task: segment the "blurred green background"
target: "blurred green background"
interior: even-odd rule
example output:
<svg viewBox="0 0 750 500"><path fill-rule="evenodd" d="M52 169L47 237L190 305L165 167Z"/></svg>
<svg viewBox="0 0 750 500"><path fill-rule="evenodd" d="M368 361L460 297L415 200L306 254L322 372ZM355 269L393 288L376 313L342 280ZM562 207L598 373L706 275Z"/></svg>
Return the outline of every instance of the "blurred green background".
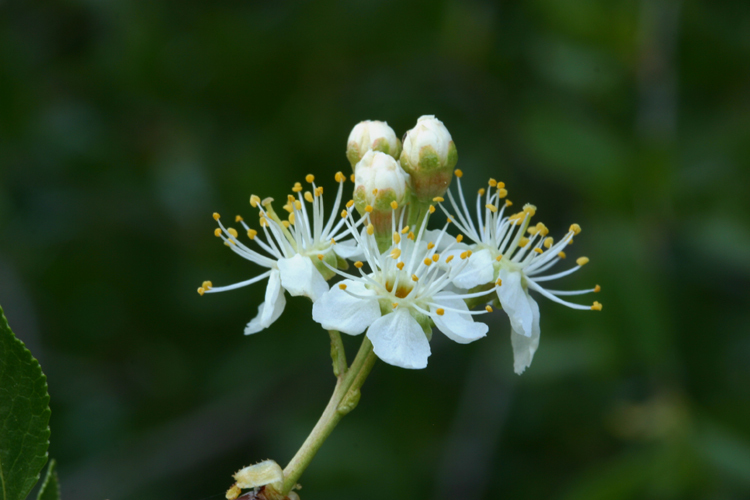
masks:
<svg viewBox="0 0 750 500"><path fill-rule="evenodd" d="M330 192L335 171L349 169L344 153L348 131L361 119L387 120L400 136L423 114L436 114L454 135L467 191L481 187L489 176L505 181L515 203L533 202L556 238L574 221L584 228L568 255L592 257L589 265L554 288L601 286L602 313L575 312L541 298L542 342L533 364L521 378L513 374L508 319L501 313L484 317L492 329L486 339L461 347L436 334L428 369L414 372L378 363L364 388L361 406L341 423L302 479L302 499L750 499L750 5L746 0L315 1L38 1L0 3L0 300L13 328L37 356L48 376L53 414L50 454L58 460L64 498L83 500L220 499L239 467L270 457L285 465L315 422L333 387L327 334L311 321L307 299L291 298L285 315L269 330L247 338L241 333L262 300L263 285L201 298L195 290L205 278L224 285L252 277L258 269L231 253L214 237L212 213L254 215L247 202L250 193L281 198L307 173L314 172ZM358 339L345 338L353 356Z"/></svg>

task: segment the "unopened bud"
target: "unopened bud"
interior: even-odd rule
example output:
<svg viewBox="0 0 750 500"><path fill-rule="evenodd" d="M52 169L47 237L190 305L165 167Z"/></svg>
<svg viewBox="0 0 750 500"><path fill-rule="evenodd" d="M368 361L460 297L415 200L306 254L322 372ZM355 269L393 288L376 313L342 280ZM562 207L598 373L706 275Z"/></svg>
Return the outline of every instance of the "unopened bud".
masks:
<svg viewBox="0 0 750 500"><path fill-rule="evenodd" d="M369 150L379 151L392 156L394 159L398 159L401 152L401 143L392 128L385 122L368 120L358 123L352 130L348 138L346 155L353 169Z"/></svg>
<svg viewBox="0 0 750 500"><path fill-rule="evenodd" d="M257 464L243 468L234 475L237 487L244 489L254 488L271 484L280 483L284 481L283 472L280 466L274 460L267 460Z"/></svg>
<svg viewBox="0 0 750 500"><path fill-rule="evenodd" d="M458 159L456 147L449 132L440 120L431 115L426 115L419 118L415 127L406 133L400 158L403 169L411 175L413 189L416 197L420 202L427 203L435 197L443 195L447 190L452 179L453 171Z"/></svg>

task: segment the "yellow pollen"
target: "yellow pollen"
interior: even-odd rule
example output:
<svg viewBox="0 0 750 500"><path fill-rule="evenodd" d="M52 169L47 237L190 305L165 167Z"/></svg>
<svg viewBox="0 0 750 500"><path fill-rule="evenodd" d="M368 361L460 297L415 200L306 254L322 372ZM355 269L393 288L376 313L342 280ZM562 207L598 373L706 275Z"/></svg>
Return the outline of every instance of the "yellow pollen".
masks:
<svg viewBox="0 0 750 500"><path fill-rule="evenodd" d="M316 197L324 195L323 194L323 187L321 186L317 186L314 192Z"/></svg>
<svg viewBox="0 0 750 500"><path fill-rule="evenodd" d="M252 240L256 237L257 233L257 231L252 229L249 229L247 232L247 236Z"/></svg>
<svg viewBox="0 0 750 500"><path fill-rule="evenodd" d="M284 204L282 208L288 212L291 213L293 212L293 205L291 204Z"/></svg>
<svg viewBox="0 0 750 500"><path fill-rule="evenodd" d="M368 235L373 235L374 233L374 227L370 222L367 227L367 231Z"/></svg>
<svg viewBox="0 0 750 500"><path fill-rule="evenodd" d="M405 263L403 262L398 262L396 266L399 270L403 270Z"/></svg>
<svg viewBox="0 0 750 500"><path fill-rule="evenodd" d="M456 238L456 242L460 243L461 242L463 241L464 237L462 234L459 234Z"/></svg>
<svg viewBox="0 0 750 500"><path fill-rule="evenodd" d="M349 200L346 204L347 209L348 208L350 208L354 205L354 201L353 200Z"/></svg>
<svg viewBox="0 0 750 500"><path fill-rule="evenodd" d="M346 218L348 214L347 210L342 210L341 215L342 218Z"/></svg>
<svg viewBox="0 0 750 500"><path fill-rule="evenodd" d="M202 296L204 295L205 291L206 290L202 287L199 287L197 290L198 293Z"/></svg>
<svg viewBox="0 0 750 500"><path fill-rule="evenodd" d="M455 169L454 172L455 176L459 178L460 178L464 175L463 174L462 170L458 169Z"/></svg>
<svg viewBox="0 0 750 500"><path fill-rule="evenodd" d="M261 227L266 227L268 224L267 220L265 218L261 216L259 220L259 223Z"/></svg>
<svg viewBox="0 0 750 500"><path fill-rule="evenodd" d="M398 208L398 204L395 200L390 203L391 208L395 210L396 209Z"/></svg>
<svg viewBox="0 0 750 500"><path fill-rule="evenodd" d="M499 262L499 260L500 262L503 256L502 255L498 255L495 260Z"/></svg>
<svg viewBox="0 0 750 500"><path fill-rule="evenodd" d="M339 171L335 175L335 181L338 182L345 182L346 178L343 173Z"/></svg>
<svg viewBox="0 0 750 500"><path fill-rule="evenodd" d="M363 267L363 263L360 261L356 261L354 264L355 267L359 269Z"/></svg>
<svg viewBox="0 0 750 500"><path fill-rule="evenodd" d="M523 248L524 247L529 243L529 239L526 237L522 237L519 242L519 246Z"/></svg>
<svg viewBox="0 0 750 500"><path fill-rule="evenodd" d="M330 243L331 245L335 245L336 243L335 239L333 238L331 238Z"/></svg>
<svg viewBox="0 0 750 500"><path fill-rule="evenodd" d="M593 305L591 306L591 310L601 311L603 306L602 305L602 304L597 301L594 301Z"/></svg>
<svg viewBox="0 0 750 500"><path fill-rule="evenodd" d="M467 255L469 258L472 254L472 251L471 250L467 250Z"/></svg>
<svg viewBox="0 0 750 500"><path fill-rule="evenodd" d="M432 214L434 213L436 209L435 208L433 205L430 205L429 208L429 213Z"/></svg>
<svg viewBox="0 0 750 500"><path fill-rule="evenodd" d="M399 258L401 254L401 250L399 248L395 248L391 251L390 255L394 260Z"/></svg>
<svg viewBox="0 0 750 500"><path fill-rule="evenodd" d="M445 312L446 311L442 308L437 308L435 311L438 316L443 316Z"/></svg>
<svg viewBox="0 0 750 500"><path fill-rule="evenodd" d="M290 227L290 223L287 221L281 221L282 224L285 228L289 228Z"/></svg>
<svg viewBox="0 0 750 500"><path fill-rule="evenodd" d="M524 204L523 211L525 212L530 216L528 217L532 217L534 216L536 212L536 208L535 206L530 204L526 204L525 206Z"/></svg>
<svg viewBox="0 0 750 500"><path fill-rule="evenodd" d="M425 265L429 267L432 263L432 260L429 258L425 258L423 262L424 264Z"/></svg>
<svg viewBox="0 0 750 500"><path fill-rule="evenodd" d="M398 303L394 302L393 304L392 302L392 308L394 309L398 307Z"/></svg>
<svg viewBox="0 0 750 500"><path fill-rule="evenodd" d="M445 262L448 263L449 263L453 260L454 256L455 255L450 255L446 258Z"/></svg>
<svg viewBox="0 0 750 500"><path fill-rule="evenodd" d="M324 255L322 254L318 254L317 257L321 262L324 258Z"/></svg>
<svg viewBox="0 0 750 500"><path fill-rule="evenodd" d="M434 253L432 257L433 262L438 262L440 255L438 253Z"/></svg>
<svg viewBox="0 0 750 500"><path fill-rule="evenodd" d="M307 202L312 203L313 201L313 197L311 193L312 192L306 191L304 194L304 198Z"/></svg>
<svg viewBox="0 0 750 500"><path fill-rule="evenodd" d="M489 210L494 213L496 213L498 209L495 205L491 204L488 204L484 206Z"/></svg>
<svg viewBox="0 0 750 500"><path fill-rule="evenodd" d="M435 244L433 242L429 242L427 246L428 251L429 250L435 247Z"/></svg>
<svg viewBox="0 0 750 500"><path fill-rule="evenodd" d="M214 231L214 235L217 237L220 237L222 233L221 229L220 228L216 228Z"/></svg>
<svg viewBox="0 0 750 500"><path fill-rule="evenodd" d="M496 286L502 286L502 280L498 278L495 283Z"/></svg>
<svg viewBox="0 0 750 500"><path fill-rule="evenodd" d="M483 188L480 188L478 191L479 196L484 196L486 192L487 191Z"/></svg>
<svg viewBox="0 0 750 500"><path fill-rule="evenodd" d="M292 195L287 195L287 199L290 204L294 202L297 199Z"/></svg>
<svg viewBox="0 0 750 500"><path fill-rule="evenodd" d="M559 252L558 253L558 257L562 258L560 259L565 259L566 257L566 256L565 252L561 251Z"/></svg>
<svg viewBox="0 0 750 500"><path fill-rule="evenodd" d="M504 198L507 196L508 192L507 190L503 188L500 188L497 190L497 194L500 199Z"/></svg>
<svg viewBox="0 0 750 500"><path fill-rule="evenodd" d="M437 196L432 199L433 202L440 203L444 201L444 198L442 197Z"/></svg>
<svg viewBox="0 0 750 500"><path fill-rule="evenodd" d="M306 182L310 183L314 182L315 176L311 174L308 174L305 178Z"/></svg>
<svg viewBox="0 0 750 500"><path fill-rule="evenodd" d="M414 232L412 232L410 231L407 236L407 238L413 241L415 240L415 237Z"/></svg>
<svg viewBox="0 0 750 500"><path fill-rule="evenodd" d="M532 235L536 235L538 231L537 227L536 226L532 226L527 229L527 232Z"/></svg>
<svg viewBox="0 0 750 500"><path fill-rule="evenodd" d="M588 263L589 262L589 258L587 257L579 257L576 261L576 263L580 266L582 266Z"/></svg>
<svg viewBox="0 0 750 500"><path fill-rule="evenodd" d="M238 235L237 231L231 227L227 229L227 231L231 236L236 238Z"/></svg>
<svg viewBox="0 0 750 500"><path fill-rule="evenodd" d="M486 305L485 310L490 313L494 312L493 311L492 307L490 305Z"/></svg>
<svg viewBox="0 0 750 500"><path fill-rule="evenodd" d="M301 210L302 206L301 202L299 200L295 200L294 203L294 208L298 210Z"/></svg>
<svg viewBox="0 0 750 500"><path fill-rule="evenodd" d="M409 229L409 226L404 227L401 231L401 234L405 234L408 233Z"/></svg>
<svg viewBox="0 0 750 500"><path fill-rule="evenodd" d="M533 249L533 251L539 254L542 254L543 252L543 250L541 248L537 247Z"/></svg>
<svg viewBox="0 0 750 500"><path fill-rule="evenodd" d="M302 191L302 185L298 182L293 186L292 190L293 192L298 193Z"/></svg>
<svg viewBox="0 0 750 500"><path fill-rule="evenodd" d="M495 179L491 178L490 178L488 183L490 187L494 187L497 186L497 181Z"/></svg>
<svg viewBox="0 0 750 500"><path fill-rule="evenodd" d="M378 193L378 189L376 188L374 189L373 189L372 193L373 195L377 195Z"/></svg>
<svg viewBox="0 0 750 500"><path fill-rule="evenodd" d="M365 208L365 212L370 213L373 211L373 207L371 205L367 205Z"/></svg>
<svg viewBox="0 0 750 500"><path fill-rule="evenodd" d="M218 221L220 218L220 214L219 214L215 212L214 214L213 212L213 216L214 220Z"/></svg>
<svg viewBox="0 0 750 500"><path fill-rule="evenodd" d="M399 233L398 232L394 232L392 237L394 244L399 244L401 241L401 237Z"/></svg>
<svg viewBox="0 0 750 500"><path fill-rule="evenodd" d="M235 218L235 222L239 222L243 221L243 218L239 215L238 214Z"/></svg>
<svg viewBox="0 0 750 500"><path fill-rule="evenodd" d="M202 287L206 289L209 289L213 287L213 286L211 281L205 281L202 283Z"/></svg>
<svg viewBox="0 0 750 500"><path fill-rule="evenodd" d="M412 274L411 279L416 282L419 280L418 276L417 276L414 274Z"/></svg>
<svg viewBox="0 0 750 500"><path fill-rule="evenodd" d="M601 287L597 284L594 289L594 293L599 293L601 291Z"/></svg>
<svg viewBox="0 0 750 500"><path fill-rule="evenodd" d="M295 215L294 213L290 213L288 217L288 219L289 223L294 224L295 222Z"/></svg>
<svg viewBox="0 0 750 500"><path fill-rule="evenodd" d="M235 240L228 240L224 242L227 246L230 246L231 243L231 245L235 245L237 244L233 241Z"/></svg>
<svg viewBox="0 0 750 500"><path fill-rule="evenodd" d="M468 255L468 251L466 251L460 254L460 258L464 260L468 258L469 254Z"/></svg>
<svg viewBox="0 0 750 500"><path fill-rule="evenodd" d="M355 183L355 178L356 178L355 174L351 174L350 177L351 182Z"/></svg>
<svg viewBox="0 0 750 500"><path fill-rule="evenodd" d="M513 203L509 200L506 199L505 204L506 207L510 207Z"/></svg>
<svg viewBox="0 0 750 500"><path fill-rule="evenodd" d="M570 226L569 231L573 232L576 236L577 235L581 232L581 228L577 223L576 225L575 223Z"/></svg>
<svg viewBox="0 0 750 500"><path fill-rule="evenodd" d="M342 283L337 286L342 290L346 290L347 286L346 284Z"/></svg>
<svg viewBox="0 0 750 500"><path fill-rule="evenodd" d="M554 239L551 237L547 237L544 241L544 247L548 249L554 244Z"/></svg>

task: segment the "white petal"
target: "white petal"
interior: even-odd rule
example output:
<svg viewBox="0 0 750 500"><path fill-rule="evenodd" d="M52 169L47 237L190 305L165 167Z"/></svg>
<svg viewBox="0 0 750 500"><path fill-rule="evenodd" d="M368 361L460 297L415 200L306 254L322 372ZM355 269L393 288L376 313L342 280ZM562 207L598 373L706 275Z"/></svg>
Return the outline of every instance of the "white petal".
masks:
<svg viewBox="0 0 750 500"><path fill-rule="evenodd" d="M380 308L374 292L367 289L362 283L350 280L345 280L340 283L346 285L346 291L335 285L327 292L320 297L313 305L313 320L320 323L322 327L328 330L335 330L352 335L357 335L362 333L376 320L381 316ZM359 296L374 297L371 299L363 299L350 295L347 291Z"/></svg>
<svg viewBox="0 0 750 500"><path fill-rule="evenodd" d="M275 303L264 302L259 305L257 316L246 325L244 332L245 335L248 335L259 332L268 327L280 317L285 307L286 300L282 289L282 293L278 295ZM265 321L263 320L264 316L269 318Z"/></svg>
<svg viewBox="0 0 750 500"><path fill-rule="evenodd" d="M488 249L484 249L472 254L469 258L465 268L453 279L453 283L457 286L464 289L470 289L476 286L487 284L493 281L494 277L494 261L491 253ZM461 259L454 259L454 261L458 260L455 265L460 265Z"/></svg>
<svg viewBox="0 0 750 500"><path fill-rule="evenodd" d="M283 258L278 260L278 264L282 286L293 296L307 296L314 302L324 293L328 290L328 285L326 281L308 257L297 254L291 258Z"/></svg>
<svg viewBox="0 0 750 500"><path fill-rule="evenodd" d="M437 230L425 230L423 237L423 241L428 242L432 242L436 244L436 252L442 252L451 244L456 242L455 237L447 233L440 235L444 231L435 229ZM465 247L465 244L459 244L459 246Z"/></svg>
<svg viewBox="0 0 750 500"><path fill-rule="evenodd" d="M352 239L346 240L341 242L337 241L333 248L336 254L341 257L345 259L354 260L360 260L364 259L364 254L360 247L357 245L356 240Z"/></svg>
<svg viewBox="0 0 750 500"><path fill-rule="evenodd" d="M480 322L474 322L473 317L468 314L463 314L449 310L446 310L443 315L438 315L435 311L438 307L430 306L430 315L438 329L453 341L463 344L469 343L485 336L488 330L488 326ZM470 311L465 302L461 299L442 297L434 300L437 304L446 308L457 309L463 311Z"/></svg>
<svg viewBox="0 0 750 500"><path fill-rule="evenodd" d="M367 336L372 342L375 354L384 361L395 366L412 369L419 369L427 367L427 360L431 353L429 343L421 326L410 314L408 310L404 308L385 315L375 321L368 329Z"/></svg>
<svg viewBox="0 0 750 500"><path fill-rule="evenodd" d="M514 354L514 372L520 375L531 363L534 355L538 347L540 338L540 317L538 304L533 299L529 297L533 317L532 326L532 331L530 337L518 334L515 330L511 330L511 338Z"/></svg>
<svg viewBox="0 0 750 500"><path fill-rule="evenodd" d="M528 337L532 337L533 312L531 303L535 303L523 288L521 284L521 280L522 276L520 272L501 269L499 274L502 284L497 290L498 297L503 308L510 318L512 329L519 334Z"/></svg>

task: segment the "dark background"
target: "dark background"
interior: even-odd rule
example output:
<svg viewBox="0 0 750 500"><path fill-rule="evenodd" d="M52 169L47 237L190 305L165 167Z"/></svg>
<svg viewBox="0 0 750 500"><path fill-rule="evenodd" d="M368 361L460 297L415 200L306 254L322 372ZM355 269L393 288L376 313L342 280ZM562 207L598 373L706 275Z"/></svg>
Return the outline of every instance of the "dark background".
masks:
<svg viewBox="0 0 750 500"><path fill-rule="evenodd" d="M348 131L361 119L385 119L401 136L423 114L436 114L454 135L467 191L473 192L491 176L506 182L515 203L531 202L558 239L573 221L584 227L569 256L589 255L591 264L553 288L575 289L601 284L602 313L573 311L541 298L542 341L533 365L521 378L513 374L507 316L493 314L487 339L462 347L436 334L428 369L410 372L379 363L364 388L361 404L339 426L303 477L302 499L750 499L750 201L750 5L749 1L641 0L420 1L216 2L80 0L0 2L0 300L13 328L40 360L48 377L52 409L50 454L58 460L64 498L82 500L220 499L239 467L270 457L285 465L313 425L333 388L327 334L311 321L307 299L290 298L285 315L270 329L248 338L241 333L262 300L264 285L201 298L195 290L205 278L224 285L252 277L259 269L226 250L214 236L211 213L255 215L246 202L251 193L283 199L293 183L312 171L331 193L335 171L349 172L344 152ZM352 356L358 339L345 338Z"/></svg>

